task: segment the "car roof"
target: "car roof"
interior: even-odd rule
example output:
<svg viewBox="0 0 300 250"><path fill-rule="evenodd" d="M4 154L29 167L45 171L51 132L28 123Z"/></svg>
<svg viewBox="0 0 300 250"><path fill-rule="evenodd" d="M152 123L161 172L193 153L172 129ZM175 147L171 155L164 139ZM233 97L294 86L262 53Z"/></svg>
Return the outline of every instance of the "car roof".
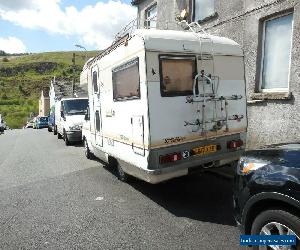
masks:
<svg viewBox="0 0 300 250"><path fill-rule="evenodd" d="M280 151L284 152L295 151L293 152L299 151L300 154L300 143L280 143L282 144L277 144L267 145L261 148L255 149L247 150L243 155L247 157L255 157L259 155L261 156L264 155L269 155L273 153L271 152L277 152L279 153Z"/></svg>
<svg viewBox="0 0 300 250"><path fill-rule="evenodd" d="M275 149L280 150L300 150L300 143L282 143L280 144L274 144L265 146L262 148L257 150L277 150Z"/></svg>

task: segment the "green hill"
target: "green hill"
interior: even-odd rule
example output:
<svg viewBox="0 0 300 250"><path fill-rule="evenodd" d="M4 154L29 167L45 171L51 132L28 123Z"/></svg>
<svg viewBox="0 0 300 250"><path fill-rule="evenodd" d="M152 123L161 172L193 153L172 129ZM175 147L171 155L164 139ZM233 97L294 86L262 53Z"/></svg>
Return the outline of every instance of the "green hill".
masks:
<svg viewBox="0 0 300 250"><path fill-rule="evenodd" d="M72 81L73 78L72 63L73 52L47 52L43 53L40 53L24 55L0 55L0 114L2 114L9 127L14 128L19 128L23 126L31 113L38 114L38 101L42 88L50 86L50 82L54 76L59 80L67 80ZM82 52L76 51L75 54L76 82L79 82L79 76L86 58L93 57L99 53L98 51Z"/></svg>

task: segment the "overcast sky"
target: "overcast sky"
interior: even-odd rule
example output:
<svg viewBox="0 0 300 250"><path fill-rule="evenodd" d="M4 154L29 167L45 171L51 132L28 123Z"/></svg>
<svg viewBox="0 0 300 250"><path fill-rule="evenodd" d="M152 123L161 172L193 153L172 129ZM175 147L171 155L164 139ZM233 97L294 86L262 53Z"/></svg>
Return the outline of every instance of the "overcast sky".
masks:
<svg viewBox="0 0 300 250"><path fill-rule="evenodd" d="M74 45L79 44L85 47L89 50L103 49L111 43L115 33L119 31L126 24L136 17L137 9L130 4L131 0L0 0L0 49L10 53L53 51L78 50Z"/></svg>

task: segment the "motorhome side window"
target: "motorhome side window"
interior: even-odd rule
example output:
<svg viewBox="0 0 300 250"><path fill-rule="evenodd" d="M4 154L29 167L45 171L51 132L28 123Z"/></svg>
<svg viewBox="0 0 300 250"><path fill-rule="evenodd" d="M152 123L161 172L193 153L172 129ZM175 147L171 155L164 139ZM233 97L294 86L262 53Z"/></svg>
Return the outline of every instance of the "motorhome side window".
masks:
<svg viewBox="0 0 300 250"><path fill-rule="evenodd" d="M140 88L139 65L139 59L137 58L124 64L112 70L113 92L113 97L114 101L122 101L126 100L139 99L140 97Z"/></svg>
<svg viewBox="0 0 300 250"><path fill-rule="evenodd" d="M192 95L193 83L196 72L196 58L192 56L180 56L160 55L159 59L160 61L160 78L161 96L165 97L178 96Z"/></svg>
<svg viewBox="0 0 300 250"><path fill-rule="evenodd" d="M97 76L97 71L93 71L92 82L95 94L96 93L98 92Z"/></svg>
<svg viewBox="0 0 300 250"><path fill-rule="evenodd" d="M96 123L96 131L100 131L100 118L99 111L96 111L95 115Z"/></svg>

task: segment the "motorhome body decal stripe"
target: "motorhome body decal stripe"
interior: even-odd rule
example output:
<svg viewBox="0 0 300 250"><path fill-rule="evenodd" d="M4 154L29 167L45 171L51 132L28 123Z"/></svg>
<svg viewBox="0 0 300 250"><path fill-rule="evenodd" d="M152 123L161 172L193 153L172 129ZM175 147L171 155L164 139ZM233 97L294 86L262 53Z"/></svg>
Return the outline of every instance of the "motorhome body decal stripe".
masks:
<svg viewBox="0 0 300 250"><path fill-rule="evenodd" d="M158 144L152 143L150 147L152 149L153 149L166 147L175 145L179 145L185 143L193 142L198 141L202 141L215 138L217 139L220 137L222 137L237 134L244 133L246 132L246 128L242 128L242 129L231 130L227 132L223 131L217 133L215 132L209 132L206 136L202 136L198 134L196 135L187 136L180 140L180 142L162 143L163 142L156 143Z"/></svg>
<svg viewBox="0 0 300 250"><path fill-rule="evenodd" d="M245 133L246 133L246 128L241 129L231 130L228 132L222 131L220 134L220 131L217 135L216 132L209 132L207 136L195 135L187 136L179 142L163 143L164 139L157 143L147 144L142 145L138 144L135 144L135 147L147 150L161 148L166 147L183 144L186 143L198 141L202 141L210 139L222 137L236 134ZM102 136L106 139L110 139L120 143L128 145L132 147L133 140L132 142L132 140L126 141L128 140L122 140L119 135L105 134Z"/></svg>

